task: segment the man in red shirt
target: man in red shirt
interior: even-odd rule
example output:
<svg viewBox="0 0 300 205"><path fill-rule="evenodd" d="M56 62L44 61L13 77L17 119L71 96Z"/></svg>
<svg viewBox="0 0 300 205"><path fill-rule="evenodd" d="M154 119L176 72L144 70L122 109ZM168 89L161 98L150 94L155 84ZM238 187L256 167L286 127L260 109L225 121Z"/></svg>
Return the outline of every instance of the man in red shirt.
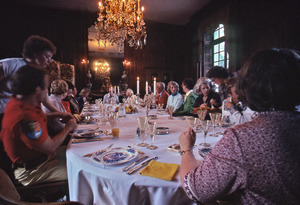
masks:
<svg viewBox="0 0 300 205"><path fill-rule="evenodd" d="M0 139L3 143L6 152L13 164L15 178L24 185L34 184L44 182L63 180L67 180L66 167L65 162L59 157L64 155L60 146L64 141L69 132L73 131L77 127L75 119L64 119L68 120L63 130L51 139L48 135L47 128L47 118L58 117L63 117L59 112L55 113L50 113L46 116L41 109L41 102L47 97L48 93L49 80L46 71L27 65L25 65L14 74L12 84L13 95L5 108Z"/></svg>
<svg viewBox="0 0 300 205"><path fill-rule="evenodd" d="M163 104L163 108L165 108L167 104L167 102L169 95L166 91L165 88L165 84L162 82L157 82L156 87L157 100L157 104Z"/></svg>

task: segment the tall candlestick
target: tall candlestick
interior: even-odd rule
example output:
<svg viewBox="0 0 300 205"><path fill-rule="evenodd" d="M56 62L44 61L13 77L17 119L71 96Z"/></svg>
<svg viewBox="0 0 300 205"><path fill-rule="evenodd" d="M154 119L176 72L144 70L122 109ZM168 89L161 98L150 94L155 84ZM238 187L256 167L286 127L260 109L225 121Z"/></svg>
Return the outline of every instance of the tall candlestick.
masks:
<svg viewBox="0 0 300 205"><path fill-rule="evenodd" d="M117 93L119 94L120 93L119 90L119 86L117 86Z"/></svg>
<svg viewBox="0 0 300 205"><path fill-rule="evenodd" d="M140 81L139 83L139 77L137 77L137 96L140 92L139 85Z"/></svg>
<svg viewBox="0 0 300 205"><path fill-rule="evenodd" d="M114 93L116 93L116 86L114 86Z"/></svg>
<svg viewBox="0 0 300 205"><path fill-rule="evenodd" d="M146 95L148 95L148 81L146 81Z"/></svg>
<svg viewBox="0 0 300 205"><path fill-rule="evenodd" d="M153 87L154 93L155 96L156 94L156 78L154 77Z"/></svg>

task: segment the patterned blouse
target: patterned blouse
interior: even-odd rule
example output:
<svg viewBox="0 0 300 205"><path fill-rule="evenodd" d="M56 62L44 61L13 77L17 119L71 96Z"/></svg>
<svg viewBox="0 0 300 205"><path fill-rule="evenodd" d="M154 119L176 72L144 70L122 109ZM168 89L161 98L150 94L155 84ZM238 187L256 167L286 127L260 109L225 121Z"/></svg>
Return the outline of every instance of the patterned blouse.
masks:
<svg viewBox="0 0 300 205"><path fill-rule="evenodd" d="M210 154L208 154L202 164L185 176L184 183L187 194L193 200L201 203L205 203L221 199L229 195L233 196L234 204L300 204L300 118L300 113L294 112L273 111L259 114L250 122L227 129L223 137L217 144Z"/></svg>

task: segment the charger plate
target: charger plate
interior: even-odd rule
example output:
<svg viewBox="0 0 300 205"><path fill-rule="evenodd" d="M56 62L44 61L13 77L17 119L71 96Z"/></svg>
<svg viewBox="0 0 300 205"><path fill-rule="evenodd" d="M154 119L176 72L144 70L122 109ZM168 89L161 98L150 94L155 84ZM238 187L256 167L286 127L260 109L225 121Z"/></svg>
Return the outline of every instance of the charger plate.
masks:
<svg viewBox="0 0 300 205"><path fill-rule="evenodd" d="M116 147L114 148L101 150L93 155L93 160L99 163L106 165L116 165L125 163L130 161L136 158L138 154L138 152L136 149L130 148Z"/></svg>

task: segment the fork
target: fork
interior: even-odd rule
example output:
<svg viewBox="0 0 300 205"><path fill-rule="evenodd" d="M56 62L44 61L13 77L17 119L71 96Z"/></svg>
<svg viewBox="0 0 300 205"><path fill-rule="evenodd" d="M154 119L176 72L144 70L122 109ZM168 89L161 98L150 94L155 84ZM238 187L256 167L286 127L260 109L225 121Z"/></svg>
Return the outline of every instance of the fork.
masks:
<svg viewBox="0 0 300 205"><path fill-rule="evenodd" d="M98 150L94 152L92 152L85 155L83 155L83 157L91 157L93 154L98 153L100 150ZM107 147L105 149L107 150L110 149L113 146L113 144L110 145ZM102 150L102 149L101 149Z"/></svg>

